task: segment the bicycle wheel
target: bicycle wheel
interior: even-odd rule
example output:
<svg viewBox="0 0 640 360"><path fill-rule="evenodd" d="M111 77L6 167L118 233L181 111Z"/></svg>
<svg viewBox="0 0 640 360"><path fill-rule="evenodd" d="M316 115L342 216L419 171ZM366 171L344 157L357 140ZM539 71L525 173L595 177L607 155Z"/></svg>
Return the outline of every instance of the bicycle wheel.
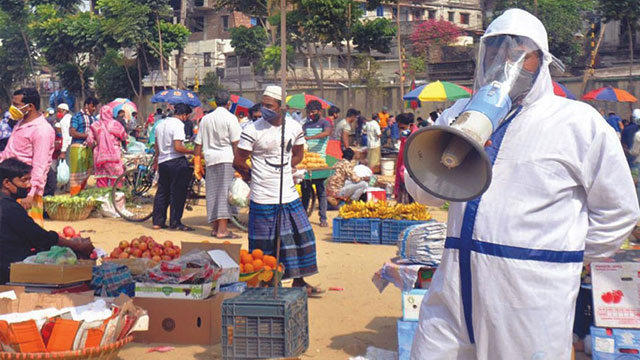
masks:
<svg viewBox="0 0 640 360"><path fill-rule="evenodd" d="M245 232L248 231L249 215L249 207L245 207L247 208L241 208L236 210L239 212L230 219L232 224L240 230Z"/></svg>
<svg viewBox="0 0 640 360"><path fill-rule="evenodd" d="M307 216L310 217L313 213L315 206L317 198L316 193L315 187L313 187L311 192L310 195L309 202L308 206L306 210Z"/></svg>
<svg viewBox="0 0 640 360"><path fill-rule="evenodd" d="M153 204L157 188L153 184L153 178L155 173L143 167L128 170L118 177L110 193L110 200L116 212L123 218L128 221L137 222L143 222L147 220L152 216L153 210Z"/></svg>

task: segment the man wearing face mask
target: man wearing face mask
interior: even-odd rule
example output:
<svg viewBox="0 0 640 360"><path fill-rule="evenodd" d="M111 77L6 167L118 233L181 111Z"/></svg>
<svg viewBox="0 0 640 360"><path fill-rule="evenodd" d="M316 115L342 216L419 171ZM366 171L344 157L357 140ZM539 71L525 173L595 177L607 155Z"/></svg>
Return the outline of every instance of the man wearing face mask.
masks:
<svg viewBox="0 0 640 360"><path fill-rule="evenodd" d="M410 114L402 113L397 116L396 121L400 134L400 143L398 155L396 162L394 195L398 203L406 204L414 202L413 199L406 189L404 175L404 168L405 170L404 159L405 143L410 134L417 129L413 123Z"/></svg>
<svg viewBox="0 0 640 360"><path fill-rule="evenodd" d="M322 117L322 106L320 102L316 100L312 100L306 105L307 119L303 126L303 130L305 133L305 139L308 143L309 148L308 152L322 153L326 152L327 142L331 133L332 127L329 121ZM328 227L327 216L327 196L324 182L327 178L315 178L312 180L305 180L301 183L302 201L303 206L307 209L313 190L314 185L319 203L319 209L320 227Z"/></svg>
<svg viewBox="0 0 640 360"><path fill-rule="evenodd" d="M480 43L473 98L455 115L457 130L463 125L488 131L479 142L489 139L475 159L485 156L493 175L487 190L467 201L451 201L449 210L447 236L441 262L421 306L419 322L412 349L411 359L571 359L572 327L583 262L611 256L633 229L640 215L633 184L623 152L615 132L589 104L554 96L549 66L557 62L549 52L546 29L537 18L523 10L510 9L494 20L485 31ZM477 194L474 182L447 188L419 175L423 174L405 172L406 188L416 201L435 206L445 203L433 194L457 191L461 194ZM415 159L412 141L432 130L425 128L408 139L405 159ZM468 110L480 108L493 109L501 116L473 113ZM408 170L414 165L406 160Z"/></svg>
<svg viewBox="0 0 640 360"><path fill-rule="evenodd" d="M0 254L0 284L4 285L9 281L10 269L10 264L14 262L20 262L29 256L41 251L46 251L55 245L69 247L78 255L90 256L93 249L90 239L77 238L69 240L59 236L56 231L47 231L37 224L30 218L25 210L17 201L27 197L32 187L31 181L32 167L17 159L11 158L0 162L0 246L2 250ZM36 249L33 253L31 249Z"/></svg>
<svg viewBox="0 0 640 360"><path fill-rule="evenodd" d="M26 197L20 200L22 205L37 224L43 226L43 195L49 170L52 162L52 157L54 150L55 133L53 129L39 110L40 106L40 96L35 88L23 88L14 92L11 106L9 110L11 117L18 122L15 126L5 149L0 155L0 161L11 158L16 158L32 167L31 174L31 182L32 186Z"/></svg>
<svg viewBox="0 0 640 360"><path fill-rule="evenodd" d="M246 182L250 183L250 212L248 228L249 250L260 249L266 254L276 256L276 225L279 211L281 216L281 225L279 229L281 242L280 253L280 261L284 264L285 270L284 278L293 278L293 287L304 287L310 296L321 294L321 290L306 283L304 277L317 273L315 238L314 233L296 190L291 169L303 160L305 139L301 125L296 120L282 121L282 89L278 86L267 86L262 99L262 118L249 124L242 132L235 156L233 166ZM284 151L284 158L282 158L282 126L285 126ZM279 207L280 191L282 191L282 207ZM245 162L251 155L251 167ZM279 188L281 175L283 179L283 188Z"/></svg>

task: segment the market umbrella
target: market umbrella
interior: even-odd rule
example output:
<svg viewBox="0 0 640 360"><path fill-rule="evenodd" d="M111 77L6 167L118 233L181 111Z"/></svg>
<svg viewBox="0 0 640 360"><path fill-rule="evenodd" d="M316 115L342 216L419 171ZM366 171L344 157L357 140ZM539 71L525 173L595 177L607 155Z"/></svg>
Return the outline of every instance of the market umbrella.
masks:
<svg viewBox="0 0 640 360"><path fill-rule="evenodd" d="M576 99L575 95L570 92L564 85L555 81L552 82L553 86L553 90L555 95L567 98L569 99L576 100Z"/></svg>
<svg viewBox="0 0 640 360"><path fill-rule="evenodd" d="M254 105L254 102L244 97L235 94L231 94L230 99L232 105L229 111L237 115L242 114L248 114L248 110ZM210 98L207 102L211 107L215 109L217 105L214 98Z"/></svg>
<svg viewBox="0 0 640 360"><path fill-rule="evenodd" d="M583 100L596 100L614 102L637 102L637 98L632 95L626 91L621 89L606 86L589 92L585 94L580 98Z"/></svg>
<svg viewBox="0 0 640 360"><path fill-rule="evenodd" d="M188 90L174 89L168 89L157 93L152 97L151 102L154 103L166 103L174 105L180 103L184 103L193 107L201 106L202 105L196 93Z"/></svg>
<svg viewBox="0 0 640 360"><path fill-rule="evenodd" d="M291 108L298 109L305 109L307 104L311 101L315 100L319 101L322 105L322 109L327 109L335 104L316 96L309 94L303 93L299 93L301 94L296 94L287 96L286 100L286 104Z"/></svg>
<svg viewBox="0 0 640 360"><path fill-rule="evenodd" d="M67 104L71 110L74 108L75 101L75 97L67 90L55 90L50 96L49 101L49 105L51 108L55 108L59 105L63 103Z"/></svg>
<svg viewBox="0 0 640 360"><path fill-rule="evenodd" d="M442 102L447 101L454 101L459 99L471 97L472 90L466 87L449 82L443 81L437 81L420 86L406 94L403 98L406 101Z"/></svg>
<svg viewBox="0 0 640 360"><path fill-rule="evenodd" d="M406 101L406 107L410 108L414 110L419 107L421 107L421 101L411 100L410 101ZM415 90L416 88L415 80L414 79L411 83L411 91Z"/></svg>
<svg viewBox="0 0 640 360"><path fill-rule="evenodd" d="M120 110L125 110L125 117L128 122L132 119L132 113L137 111L137 105L130 100L126 98L117 98L107 104L113 111L114 118Z"/></svg>

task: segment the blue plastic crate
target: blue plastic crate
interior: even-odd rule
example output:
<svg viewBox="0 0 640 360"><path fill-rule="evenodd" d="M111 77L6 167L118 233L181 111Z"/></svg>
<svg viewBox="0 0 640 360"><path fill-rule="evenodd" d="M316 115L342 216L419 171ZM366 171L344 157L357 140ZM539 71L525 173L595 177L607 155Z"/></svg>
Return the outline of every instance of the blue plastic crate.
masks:
<svg viewBox="0 0 640 360"><path fill-rule="evenodd" d="M381 219L350 219L334 218L333 223L333 242L354 243L380 244L380 229Z"/></svg>
<svg viewBox="0 0 640 360"><path fill-rule="evenodd" d="M278 297L274 298L274 288L251 288L234 298L224 300L222 307L222 349L223 359L247 359L290 358L297 357L304 353L309 345L307 294L302 288L278 288Z"/></svg>
<svg viewBox="0 0 640 360"><path fill-rule="evenodd" d="M404 321L398 318L397 323L398 349L398 360L409 360L414 336L418 326L418 322L414 321Z"/></svg>
<svg viewBox="0 0 640 360"><path fill-rule="evenodd" d="M380 239L381 237L380 243L386 245L397 245L398 238L402 231L408 227L413 225L426 223L427 221L400 220L399 220L386 219L381 221Z"/></svg>

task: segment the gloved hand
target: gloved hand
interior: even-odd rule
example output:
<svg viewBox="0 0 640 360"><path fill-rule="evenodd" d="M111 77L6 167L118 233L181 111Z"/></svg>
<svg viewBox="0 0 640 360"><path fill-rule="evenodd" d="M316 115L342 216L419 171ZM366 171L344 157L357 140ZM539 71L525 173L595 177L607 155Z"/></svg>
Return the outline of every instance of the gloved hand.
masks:
<svg viewBox="0 0 640 360"><path fill-rule="evenodd" d="M204 174L204 170L202 166L201 157L200 155L196 155L198 156L194 156L193 160L194 168L194 176L197 180L201 180Z"/></svg>

